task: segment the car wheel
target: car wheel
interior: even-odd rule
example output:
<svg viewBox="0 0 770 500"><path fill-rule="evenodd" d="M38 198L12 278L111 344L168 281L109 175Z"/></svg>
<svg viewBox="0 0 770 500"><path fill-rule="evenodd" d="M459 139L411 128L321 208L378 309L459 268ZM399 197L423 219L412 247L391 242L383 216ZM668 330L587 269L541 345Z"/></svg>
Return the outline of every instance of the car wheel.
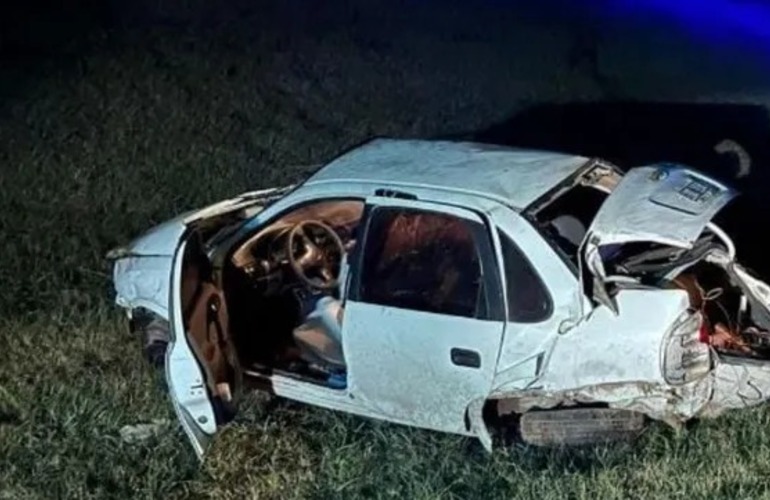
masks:
<svg viewBox="0 0 770 500"><path fill-rule="evenodd" d="M170 329L168 321L154 314L144 311L135 312L131 327L132 331L138 334L141 340L142 350L144 357L152 367L159 369L163 368L165 364L165 357L170 339Z"/></svg>
<svg viewBox="0 0 770 500"><path fill-rule="evenodd" d="M521 417L519 423L520 438L526 443L537 446L575 446L614 441L630 441L638 437L646 426L646 420L643 414L631 411L605 408L575 408L571 409L547 410L524 413Z"/></svg>

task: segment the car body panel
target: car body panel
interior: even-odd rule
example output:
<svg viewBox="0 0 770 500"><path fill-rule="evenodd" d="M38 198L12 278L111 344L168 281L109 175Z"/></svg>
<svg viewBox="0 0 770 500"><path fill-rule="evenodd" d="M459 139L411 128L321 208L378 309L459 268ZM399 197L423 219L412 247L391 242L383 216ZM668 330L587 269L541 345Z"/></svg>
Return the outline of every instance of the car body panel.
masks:
<svg viewBox="0 0 770 500"><path fill-rule="evenodd" d="M466 415L469 406L474 400L483 399L489 394L503 336L504 322L448 315L366 303L352 297L345 301L343 328L343 348L346 357L349 394L375 414L419 427L462 434L469 431ZM444 204L372 197L367 200L368 207L399 207L439 212L484 225L483 219L472 211ZM463 366L453 362L454 351L470 351L479 357L479 367ZM355 264L351 273L361 272Z"/></svg>
<svg viewBox="0 0 770 500"><path fill-rule="evenodd" d="M503 393L526 388L541 375L548 357L560 332L564 332L578 323L580 319L580 306L581 294L576 277L535 228L522 216L505 207L498 206L490 214L493 222L505 235L511 239L528 258L549 292L553 306L553 311L549 318L537 323L507 323L493 386L493 393ZM502 266L502 256L498 257Z"/></svg>
<svg viewBox="0 0 770 500"><path fill-rule="evenodd" d="M185 219L195 214L197 210L192 210L157 225L151 228L125 246L111 250L108 254L108 259L116 259L135 256L161 256L172 257L186 229Z"/></svg>
<svg viewBox="0 0 770 500"><path fill-rule="evenodd" d="M373 413L419 427L456 433L465 433L464 415L473 400L486 397L489 393L503 330L503 323L412 311L357 302L347 301L343 337L348 369L348 383L350 394ZM480 353L480 369L454 365L451 360L451 352L455 347Z"/></svg>
<svg viewBox="0 0 770 500"><path fill-rule="evenodd" d="M340 184L350 182L365 184L377 184L383 187L428 187L445 191L463 193L490 198L519 210L523 209L542 196L564 180L575 174L589 162L589 158L552 152L519 149L495 145L447 141L438 141L399 139L375 139L336 158L308 179L306 185L325 183Z"/></svg>
<svg viewBox="0 0 770 500"><path fill-rule="evenodd" d="M681 313L689 307L688 296L683 290L655 290L625 289L618 294L619 315L615 315L606 308L598 308L580 324L568 332L560 336L548 361L548 367L539 383L545 390L559 391L594 385L636 382L666 385L662 370L662 344L669 330Z"/></svg>
<svg viewBox="0 0 770 500"><path fill-rule="evenodd" d="M335 389L305 382L279 373L268 375L258 372L253 372L246 370L246 374L257 380L257 385L261 383L268 387L270 392L278 396L311 405L327 409L403 425L414 425L411 419L404 415L388 415L371 406L355 398L348 389ZM468 436L478 436L472 426L469 430L464 427L453 433Z"/></svg>
<svg viewBox="0 0 770 500"><path fill-rule="evenodd" d="M736 196L736 192L730 188L690 169L678 166L656 165L631 169L623 178L601 207L589 229L589 245L605 245L644 241L685 248L689 248L720 209Z"/></svg>
<svg viewBox="0 0 770 500"><path fill-rule="evenodd" d="M116 294L115 302L130 312L140 308L146 309L166 320L170 319L169 310L169 293L170 277L173 265L173 256L155 255L139 255L122 258L115 261L113 269L113 281Z"/></svg>

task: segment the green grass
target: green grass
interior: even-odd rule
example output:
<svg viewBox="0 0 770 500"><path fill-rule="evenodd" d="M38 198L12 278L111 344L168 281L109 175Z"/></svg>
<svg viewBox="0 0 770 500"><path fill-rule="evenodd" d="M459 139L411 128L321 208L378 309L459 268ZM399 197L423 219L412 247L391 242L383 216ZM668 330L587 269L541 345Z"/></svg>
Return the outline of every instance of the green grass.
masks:
<svg viewBox="0 0 770 500"><path fill-rule="evenodd" d="M284 403L271 407L257 401L220 434L206 464L200 466L176 425L145 443L128 445L118 438L121 426L174 417L158 377L147 369L124 320L113 306L105 252L177 212L250 189L282 184L302 178L304 165L320 162L372 135L427 135L463 130L501 119L528 102L597 98L601 92L593 82L561 64L539 65L541 59L557 61L569 46L568 35L534 28L509 29L508 19L451 37L421 30L420 18L386 11L359 31L335 29L322 36L298 27L287 33L253 17L254 24L218 27L200 39L178 30L135 33L95 42L87 53L63 52L63 56L28 67L0 67L0 184L0 239L3 243L0 299L0 498L494 498L763 497L770 482L770 412L764 409L736 413L680 434L656 426L634 446L597 447L578 451L517 449L485 454L473 440L401 427ZM509 47L522 46L536 34L548 55L524 50L512 58ZM618 73L633 92L659 92L658 84L633 89L633 73ZM464 13L447 12L438 25L455 26Z"/></svg>

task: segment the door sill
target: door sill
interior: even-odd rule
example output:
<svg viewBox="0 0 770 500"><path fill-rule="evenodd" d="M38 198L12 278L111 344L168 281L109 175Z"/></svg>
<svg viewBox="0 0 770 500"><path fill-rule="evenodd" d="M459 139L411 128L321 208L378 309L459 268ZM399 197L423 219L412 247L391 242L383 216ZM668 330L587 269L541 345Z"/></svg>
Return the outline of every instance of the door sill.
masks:
<svg viewBox="0 0 770 500"><path fill-rule="evenodd" d="M340 384L338 379L329 381L332 377L324 379L319 376L301 373L281 368L273 368L253 362L250 367L244 370L244 375L248 377L264 380L269 380L276 375L295 381L306 383L332 390L343 392L348 388L346 383Z"/></svg>

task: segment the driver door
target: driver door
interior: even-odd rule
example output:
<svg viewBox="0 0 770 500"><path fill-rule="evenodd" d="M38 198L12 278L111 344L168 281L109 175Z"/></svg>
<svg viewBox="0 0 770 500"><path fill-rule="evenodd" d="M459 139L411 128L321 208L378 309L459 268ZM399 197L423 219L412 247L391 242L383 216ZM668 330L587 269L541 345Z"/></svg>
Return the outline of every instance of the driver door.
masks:
<svg viewBox="0 0 770 500"><path fill-rule="evenodd" d="M499 272L487 221L475 212L447 205L389 198L371 198L362 243L352 265L351 276L343 323L343 345L348 366L348 395L371 413L392 421L431 429L472 435L467 414L470 403L484 399L489 394L504 330L503 309Z"/></svg>
<svg viewBox="0 0 770 500"><path fill-rule="evenodd" d="M195 234L188 234L177 249L172 267L169 303L170 319L170 340L166 354L166 376L175 411L185 432L193 445L197 455L201 459L218 427L234 417L234 398L241 385L240 368L229 338L229 321L224 293L213 283L203 249Z"/></svg>

